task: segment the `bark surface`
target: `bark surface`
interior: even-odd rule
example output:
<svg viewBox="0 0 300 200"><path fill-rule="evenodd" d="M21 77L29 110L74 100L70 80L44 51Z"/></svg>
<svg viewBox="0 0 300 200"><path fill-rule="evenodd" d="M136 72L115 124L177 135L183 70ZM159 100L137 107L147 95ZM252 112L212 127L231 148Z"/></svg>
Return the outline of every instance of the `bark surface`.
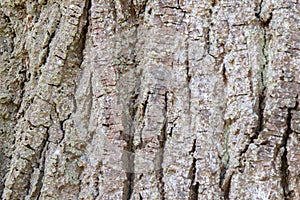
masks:
<svg viewBox="0 0 300 200"><path fill-rule="evenodd" d="M79 199L83 200L102 199L138 200L147 199L186 199L190 200L215 199L287 199L300 200L300 114L299 110L300 68L300 0L202 0L37 0L1 0L0 5L0 192L3 200L28 199Z"/></svg>

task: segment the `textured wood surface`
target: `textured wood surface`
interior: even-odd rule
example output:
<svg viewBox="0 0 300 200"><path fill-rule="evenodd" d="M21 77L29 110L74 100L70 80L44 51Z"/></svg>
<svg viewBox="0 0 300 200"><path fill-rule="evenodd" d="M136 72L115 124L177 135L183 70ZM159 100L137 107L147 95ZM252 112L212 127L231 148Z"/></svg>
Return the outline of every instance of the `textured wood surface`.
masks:
<svg viewBox="0 0 300 200"><path fill-rule="evenodd" d="M201 0L63 0L29 0L2 0L0 10L0 190L4 200L27 199L65 199L98 200L186 199L191 200L216 199L287 199L300 200L300 144L300 115L299 111L300 67L300 0Z"/></svg>

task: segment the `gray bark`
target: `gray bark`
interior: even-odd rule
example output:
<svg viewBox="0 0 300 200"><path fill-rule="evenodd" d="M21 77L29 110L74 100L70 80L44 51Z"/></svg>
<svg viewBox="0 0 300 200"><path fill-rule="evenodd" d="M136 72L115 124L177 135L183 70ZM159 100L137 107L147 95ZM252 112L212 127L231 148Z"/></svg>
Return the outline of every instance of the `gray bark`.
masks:
<svg viewBox="0 0 300 200"><path fill-rule="evenodd" d="M300 199L299 170L300 156L299 152L300 128L299 86L300 80L300 5L299 0L242 0L238 1L224 0L71 0L29 0L1 0L0 12L0 193L5 200L24 199L187 199L191 200L200 199Z"/></svg>

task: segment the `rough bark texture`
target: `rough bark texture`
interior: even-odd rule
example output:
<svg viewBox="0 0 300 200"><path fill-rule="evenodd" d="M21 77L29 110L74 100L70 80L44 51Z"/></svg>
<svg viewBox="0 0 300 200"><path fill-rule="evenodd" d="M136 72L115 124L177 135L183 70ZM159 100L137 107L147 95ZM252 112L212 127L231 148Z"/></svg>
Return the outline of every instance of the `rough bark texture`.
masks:
<svg viewBox="0 0 300 200"><path fill-rule="evenodd" d="M300 73L300 0L131 0L2 0L0 10L0 179L0 192L3 200L28 199L79 199L83 200L102 199L138 200L147 199L200 199L289 199L300 200L300 109L299 105Z"/></svg>

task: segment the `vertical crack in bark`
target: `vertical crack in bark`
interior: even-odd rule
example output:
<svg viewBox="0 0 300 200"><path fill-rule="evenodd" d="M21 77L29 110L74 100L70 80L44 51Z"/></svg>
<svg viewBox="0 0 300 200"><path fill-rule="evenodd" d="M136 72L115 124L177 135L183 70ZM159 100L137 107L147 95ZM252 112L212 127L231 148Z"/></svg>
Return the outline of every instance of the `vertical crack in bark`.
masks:
<svg viewBox="0 0 300 200"><path fill-rule="evenodd" d="M86 50L87 40L86 42L89 31L89 28L90 24L91 14L92 0L88 0L86 1L85 10L86 20L85 24L86 23L82 30L81 42L80 43L82 47L81 48L80 57L81 55L81 62L79 66L81 66L83 61L84 61L84 50Z"/></svg>
<svg viewBox="0 0 300 200"><path fill-rule="evenodd" d="M226 85L228 81L226 73L226 68L224 62L223 64L224 56L222 56L222 64L221 62L222 66L222 72L221 70L224 85L226 86Z"/></svg>
<svg viewBox="0 0 300 200"><path fill-rule="evenodd" d="M258 103L258 113L259 119L255 137L251 139L253 140L252 141L257 138L259 134L263 129L264 114L265 104L265 94L266 90L265 79L265 73L266 67L267 67L269 62L267 53L266 52L268 51L267 46L266 31L265 27L263 31L264 31L262 51L264 58L264 63L260 72L260 85L261 83Z"/></svg>
<svg viewBox="0 0 300 200"><path fill-rule="evenodd" d="M37 199L39 199L41 194L41 190L43 185L43 180L45 169L45 165L46 157L45 157L47 150L48 144L48 140L50 136L48 130L49 132L49 128L47 128L46 133L46 138L44 142L43 141L42 150L40 151L38 167L40 171L37 186L36 185L38 193L37 195Z"/></svg>
<svg viewBox="0 0 300 200"><path fill-rule="evenodd" d="M232 172L228 177L227 181L225 183L224 181L223 190L224 194L223 195L224 200L228 200L231 198L229 197L230 193L231 182L233 174Z"/></svg>
<svg viewBox="0 0 300 200"><path fill-rule="evenodd" d="M261 14L262 4L263 0L261 0L260 8L259 13L259 18L258 18L263 29L263 38L262 53L264 57L264 63L263 63L260 76L261 76L261 85L259 97L259 122L257 130L258 135L263 129L263 117L265 105L265 97L266 87L265 78L266 68L267 68L269 64L268 51L269 50L268 45L267 29L268 29L270 22L272 18L272 13L270 14L270 18L269 18L265 21L262 20L260 14Z"/></svg>
<svg viewBox="0 0 300 200"><path fill-rule="evenodd" d="M226 179L226 174L228 169L228 165L230 157L230 155L228 151L228 142L229 132L229 128L232 123L231 120L226 120L224 126L224 135L223 135L225 142L224 147L225 145L225 149L224 156L223 154L221 158L220 156L221 161L220 174L219 182L219 186L221 189L222 190L224 199L226 200L229 194L230 182L231 176L227 176L227 178Z"/></svg>
<svg viewBox="0 0 300 200"><path fill-rule="evenodd" d="M251 143L252 144L257 139L260 133L263 129L264 123L264 116L266 91L265 74L267 69L266 69L269 64L268 51L268 47L269 39L267 36L267 30L271 21L272 17L272 13L270 14L270 18L269 18L265 21L262 20L260 16L261 12L261 4L260 6L259 15L257 15L258 19L263 30L263 42L262 47L263 63L260 72L260 79L259 90L257 108L258 112L257 110L258 119L257 126L255 132L250 138L248 143L245 147L243 151L241 151L240 156L241 156L246 153ZM262 5L263 0L261 2Z"/></svg>
<svg viewBox="0 0 300 200"><path fill-rule="evenodd" d="M57 3L57 5L59 9L59 19L57 20L57 24L54 26L56 26L54 31L51 33L47 30L46 34L49 36L49 40L46 45L43 46L43 49L47 48L46 55L47 56L43 56L43 60L41 64L41 66L46 64L48 59L50 55L50 49L51 51L50 47L51 48L50 46L52 42L55 37L57 32L58 32L59 26L60 25L62 16L61 12L60 8L61 10L61 5ZM60 58L63 60L65 59ZM39 68L41 67L39 66L38 66ZM36 74L33 75L36 76ZM40 71L39 73L41 73Z"/></svg>
<svg viewBox="0 0 300 200"><path fill-rule="evenodd" d="M59 144L64 140L66 133L64 126L64 123L68 120L70 119L72 114L71 113L66 117L68 118L61 121L59 121L60 129L62 132L62 136L58 143ZM57 115L58 117L58 114Z"/></svg>
<svg viewBox="0 0 300 200"><path fill-rule="evenodd" d="M139 200L143 200L143 198L140 192L139 194Z"/></svg>
<svg viewBox="0 0 300 200"><path fill-rule="evenodd" d="M159 137L159 148L157 153L155 157L156 157L155 159L157 163L157 167L156 176L158 181L158 185L157 186L160 194L160 198L161 200L165 200L165 185L163 179L164 176L162 162L163 164L164 157L165 145L166 141L167 127L168 121L167 117L168 111L168 100L167 98L168 92L166 92L164 98L165 107L164 108L164 123L162 127L160 136Z"/></svg>
<svg viewBox="0 0 300 200"><path fill-rule="evenodd" d="M95 181L93 185L93 187L95 191L94 199L97 200L95 199L100 199L99 197L100 195L100 191L99 186L101 183L100 184L100 179L98 175L99 174L93 174L94 178L95 176ZM103 175L103 172L101 168L103 165L102 161L101 161L97 164L96 169L99 173L101 175Z"/></svg>
<svg viewBox="0 0 300 200"><path fill-rule="evenodd" d="M87 120L85 120L89 123L91 118L93 102L93 86L92 82L93 78L93 74L94 73L90 72L89 83L88 89L89 89L87 97L86 105L87 107L87 114L88 112ZM93 131L89 137L89 141L90 143L93 139L95 132ZM86 130L88 130L88 123L87 125Z"/></svg>
<svg viewBox="0 0 300 200"><path fill-rule="evenodd" d="M189 189L189 195L188 199L191 200L198 200L199 186L199 182L196 182L195 184L196 174L196 163L197 159L195 158L196 146L197 139L194 139L193 141L193 145L191 151L189 152L192 156L193 157L192 164L189 171L189 175L188 176L191 181ZM186 83L188 91L188 121L189 119L188 125L189 123L188 131L191 131L192 115L191 117L192 91L190 86L191 82L191 78L189 60L189 40L188 42L189 36L186 40L185 48L186 54L186 59L185 63L186 67Z"/></svg>
<svg viewBox="0 0 300 200"><path fill-rule="evenodd" d="M196 160L194 153L195 155L196 149L196 139L194 139L192 149L190 152L190 153L193 157L193 159L191 167L189 173L189 177L191 181L190 187L189 190L189 200L198 200L199 186L199 182L196 182L195 184L196 174L196 164L197 158Z"/></svg>
<svg viewBox="0 0 300 200"><path fill-rule="evenodd" d="M138 95L135 90L134 90L130 97L128 110L129 110L130 119L128 123L129 123L129 132L126 136L125 134L126 147L124 148L125 152L126 153L122 156L125 156L125 161L126 167L125 165L127 179L124 186L123 191L123 195L122 199L125 200L130 200L133 192L135 173L134 175L135 169L134 163L135 155L135 149L133 139L134 141L134 135L135 129L134 124L133 124L136 113L137 110L135 106L138 96Z"/></svg>
<svg viewBox="0 0 300 200"><path fill-rule="evenodd" d="M48 148L49 138L50 137L49 132L49 127L46 127L46 135L43 141L39 151L39 155L36 155L36 160L38 160L35 167L31 169L33 170L32 171L30 175L30 180L34 172L34 168L40 169L39 170L38 179L36 184L34 186L36 187L35 190L32 191L33 188L29 187L32 186L29 182L26 190L26 195L24 196L32 198L39 199L41 192L41 191L43 184L42 179L43 181L45 167L46 155L45 157ZM24 145L28 148L32 149L32 150L38 152L34 149L28 144L29 145ZM31 160L27 160L30 164ZM35 126L31 125L34 127L37 127Z"/></svg>
<svg viewBox="0 0 300 200"><path fill-rule="evenodd" d="M281 178L281 186L283 190L284 195L284 199L289 199L290 192L289 189L289 175L288 168L289 168L287 155L288 153L287 146L288 140L293 131L292 131L291 127L292 115L292 110L296 109L298 105L298 102L296 102L295 106L287 109L288 112L286 122L287 129L284 134L282 139L281 148L284 148L283 155L282 153L281 160L280 174ZM297 99L298 95L296 98Z"/></svg>
<svg viewBox="0 0 300 200"><path fill-rule="evenodd" d="M136 146L135 147L136 149L140 149L144 146L144 142L142 137L142 133L145 126L145 119L144 121L145 116L149 101L149 99L151 92L149 91L148 90L147 95L143 103L141 104L142 106L141 111L142 109L140 119L137 119L142 122L141 129L139 131L140 143Z"/></svg>
<svg viewBox="0 0 300 200"><path fill-rule="evenodd" d="M204 38L205 36L206 46L207 54L211 56L216 59L216 57L212 54L211 53L211 48L210 50L211 44L211 42L210 33L212 29L213 25L212 18L213 14L213 10L216 3L215 0L213 0L211 3L211 5L209 11L208 20L209 26L205 28L205 34Z"/></svg>
<svg viewBox="0 0 300 200"><path fill-rule="evenodd" d="M72 97L74 108L72 112L72 113L76 113L77 109L77 102L75 96L76 92L77 94L77 88L78 90L77 85L77 84L75 80L73 80L74 88L73 92Z"/></svg>
<svg viewBox="0 0 300 200"><path fill-rule="evenodd" d="M132 107L132 106L136 100L136 95L134 95L130 97L129 102L128 113L129 111L130 119L125 123L128 123L129 127L128 133L122 134L125 142L126 142L126 146L124 148L122 156L123 166L124 169L126 174L126 179L124 182L123 192L122 199L125 200L130 200L133 192L134 184L134 170L135 172L134 165L134 151L135 151L133 142L134 138L134 130L133 119L135 115L135 111Z"/></svg>
<svg viewBox="0 0 300 200"><path fill-rule="evenodd" d="M135 157L134 152L135 151L134 149L133 138L134 140L132 129L133 129L133 125L132 122L128 122L130 123L130 133L127 135L125 140L127 144L126 143L126 147L124 147L124 151L125 151L122 156L123 156L123 161L125 165L126 174L126 178L127 178L124 184L123 192L123 196L122 199L125 200L130 200L133 192L134 184L134 180L135 176L134 172L135 170L134 161Z"/></svg>
<svg viewBox="0 0 300 200"><path fill-rule="evenodd" d="M128 64L133 66L133 70L135 82L134 88L133 88L129 97L128 108L129 116L129 120L126 122L129 124L129 128L128 133L123 136L125 136L126 146L124 147L124 151L123 155L124 159L123 161L125 165L126 173L126 177L127 179L124 184L123 190L123 194L122 199L125 200L129 200L131 199L134 187L135 175L135 166L134 162L135 158L135 150L134 139L135 127L134 122L137 111L137 102L139 94L139 90L138 88L140 84L140 80L136 80L141 76L137 73L137 67L139 63L136 59L136 44L138 41L138 27L137 20L138 18L133 1L128 1L120 0L120 2L125 16L126 14L126 20L130 25L133 25L129 27L134 29L133 40L134 38L134 44L130 47L132 50L130 55L131 59L129 60L133 63Z"/></svg>
<svg viewBox="0 0 300 200"><path fill-rule="evenodd" d="M259 2L258 9L258 10L255 14L255 15L259 20L261 17L261 13L263 0L262 0Z"/></svg>
<svg viewBox="0 0 300 200"><path fill-rule="evenodd" d="M221 54L221 58L217 63L217 65L222 65L221 74L222 74L223 82L223 86L224 106L222 110L223 112L223 118L224 124L222 137L224 141L225 151L219 158L221 161L220 171L219 182L219 186L222 190L224 199L229 199L229 193L231 180L232 174L231 175L226 177L226 172L227 174L229 160L230 158L228 142L229 138L229 133L230 127L233 123L233 121L231 120L225 120L225 116L227 107L227 100L226 95L227 81L228 83L226 72L226 68L224 62L223 64L225 54Z"/></svg>
<svg viewBox="0 0 300 200"><path fill-rule="evenodd" d="M79 44L81 46L80 48L80 52L79 52L81 60L79 66L80 67L81 67L84 61L84 51L86 50L87 46L87 39L89 32L89 28L90 24L91 14L92 0L86 0L86 2L84 12L84 16L86 17L84 26L82 29L81 36ZM77 102L75 96L77 89L76 81L74 79L74 93L72 94L74 109L72 113L76 113L77 109ZM92 101L92 75L93 75L91 71L90 76L90 81L89 79L90 86L89 86L90 88L89 101ZM91 105L88 106L89 113L91 113ZM90 60L88 64L92 64ZM90 119L90 114L89 117Z"/></svg>
<svg viewBox="0 0 300 200"><path fill-rule="evenodd" d="M191 79L190 69L189 62L189 43L188 39L190 38L187 38L185 42L185 50L186 58L185 62L186 72L186 85L188 92L188 107L189 123L189 128L190 130L191 122L191 94L192 92L190 87Z"/></svg>

